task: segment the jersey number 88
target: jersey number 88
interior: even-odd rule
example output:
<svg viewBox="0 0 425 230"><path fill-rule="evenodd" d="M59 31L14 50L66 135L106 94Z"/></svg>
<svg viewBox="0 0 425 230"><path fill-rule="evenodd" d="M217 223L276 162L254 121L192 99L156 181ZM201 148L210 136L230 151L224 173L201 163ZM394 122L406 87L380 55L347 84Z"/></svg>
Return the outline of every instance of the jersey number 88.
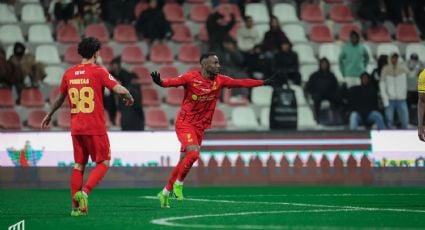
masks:
<svg viewBox="0 0 425 230"><path fill-rule="evenodd" d="M68 93L72 106L71 107L71 113L78 113L80 112L85 113L89 113L93 112L94 108L94 92L92 88L90 87L84 87L79 90L76 88L69 88Z"/></svg>

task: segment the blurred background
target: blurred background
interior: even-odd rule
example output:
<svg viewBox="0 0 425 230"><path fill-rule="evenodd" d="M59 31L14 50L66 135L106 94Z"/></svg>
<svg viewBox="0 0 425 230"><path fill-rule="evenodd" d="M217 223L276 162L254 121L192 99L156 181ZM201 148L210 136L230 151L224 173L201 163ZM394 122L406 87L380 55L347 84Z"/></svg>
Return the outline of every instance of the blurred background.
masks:
<svg viewBox="0 0 425 230"><path fill-rule="evenodd" d="M53 125L47 130L40 130L39 125L56 98L63 73L69 67L81 61L77 51L77 44L83 37L94 36L102 42L99 63L109 69L112 75L131 91L136 100L135 106L126 109L115 94L105 92L106 124L110 132L113 168L101 185L110 187L161 186L178 158L179 144L174 132L174 122L183 97L184 88L160 88L153 84L149 72L156 70L165 78L200 70L199 59L201 52L213 51L219 56L223 74L238 78L266 79L275 74L281 79L279 86L248 89L224 89L213 118L212 130L207 132L197 170L189 175L193 185L233 185L344 184L367 185L424 185L424 145L417 140L417 75L424 68L425 54L425 2L418 0L316 0L297 1L203 0L154 0L148 1L126 0L64 0L48 1L26 0L2 1L0 8L0 187L67 187L72 161L72 148L69 130L69 103L65 104L55 115Z"/></svg>

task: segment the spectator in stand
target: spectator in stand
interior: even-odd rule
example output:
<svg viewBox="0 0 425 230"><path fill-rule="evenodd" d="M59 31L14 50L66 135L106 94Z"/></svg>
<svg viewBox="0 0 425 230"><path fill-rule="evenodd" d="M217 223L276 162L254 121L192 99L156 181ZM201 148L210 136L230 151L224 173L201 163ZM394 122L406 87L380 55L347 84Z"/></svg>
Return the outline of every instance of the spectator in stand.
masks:
<svg viewBox="0 0 425 230"><path fill-rule="evenodd" d="M225 38L230 36L229 32L232 29L236 22L235 16L232 13L231 19L230 21L226 23L224 19L224 16L217 11L208 16L206 23L206 27L209 38L209 50L214 52L220 49L221 44L222 42ZM230 6L229 8L229 12L231 10Z"/></svg>
<svg viewBox="0 0 425 230"><path fill-rule="evenodd" d="M13 79L10 83L16 86L19 95L23 87L38 87L40 83L46 76L45 68L43 64L35 61L34 55L29 53L25 53L26 48L24 44L19 42L14 43L13 55L9 58L9 62L12 64L13 72Z"/></svg>
<svg viewBox="0 0 425 230"><path fill-rule="evenodd" d="M110 65L110 69L109 71L113 77L125 87L128 89L127 85L128 86L136 85L139 86L138 84L138 80L137 76L133 73L131 73L124 69L121 65L121 59L120 57L116 57L111 61ZM117 105L119 98L115 95L108 92L107 92L105 96L104 97L104 104L105 108L108 112L111 122L114 123L117 110ZM133 97L135 96L132 93ZM134 103L137 104L137 101Z"/></svg>
<svg viewBox="0 0 425 230"><path fill-rule="evenodd" d="M292 44L288 41L284 41L281 45L281 49L275 54L274 59L274 68L276 71L280 71L285 78L290 80L296 84L301 86L301 76L299 72L299 64L298 57L297 53L292 50ZM281 81L284 82L285 80Z"/></svg>
<svg viewBox="0 0 425 230"><path fill-rule="evenodd" d="M253 49L256 44L258 44L259 40L259 35L258 31L254 28L254 25L253 20L251 16L246 16L245 19L245 27L242 27L238 29L237 34L237 43L239 50L240 50L245 53L252 52Z"/></svg>
<svg viewBox="0 0 425 230"><path fill-rule="evenodd" d="M86 26L93 23L97 23L100 21L102 12L102 8L101 1L99 0L77 0L78 4L78 8L80 16L83 26Z"/></svg>
<svg viewBox="0 0 425 230"><path fill-rule="evenodd" d="M121 114L121 121L120 119L121 126L121 130L126 131L141 131L145 129L144 120L144 114L141 97L140 85L136 84L127 84L127 88L132 95L135 101L134 105L130 107L125 106L125 102L122 100L118 100L118 110Z"/></svg>
<svg viewBox="0 0 425 230"><path fill-rule="evenodd" d="M384 119L382 115L379 111L378 100L378 94L369 74L365 72L360 76L361 82L361 86L355 86L349 89L348 98L348 104L351 110L350 114L349 125L350 130L358 130L360 123L368 127L376 125L378 130L385 129L385 124Z"/></svg>
<svg viewBox="0 0 425 230"><path fill-rule="evenodd" d="M273 59L265 55L265 54L262 50L262 45L256 45L251 52L245 54L245 62L244 66L246 66L246 70L249 76L255 79L256 79L260 80L265 79L273 74L272 67L273 69Z"/></svg>
<svg viewBox="0 0 425 230"><path fill-rule="evenodd" d="M105 6L103 12L105 12L103 18L107 21L114 25L121 23L126 23L128 24L134 21L135 17L134 13L134 9L136 5L138 2L137 0L109 0L104 2Z"/></svg>
<svg viewBox="0 0 425 230"><path fill-rule="evenodd" d="M220 57L221 72L225 75L232 76L236 79L241 79L246 78L247 74L244 70L243 66L244 62L244 57L241 51L237 47L236 43L230 36L223 39L221 49L216 52L217 56ZM248 96L250 90L246 88L237 88L232 90L232 96L241 95Z"/></svg>
<svg viewBox="0 0 425 230"><path fill-rule="evenodd" d="M238 49L235 41L230 37L226 37L222 42L222 44L221 49L217 51L217 56L221 57L220 58L221 72L226 75L240 77L244 79L247 75L243 69L244 59L242 52Z"/></svg>
<svg viewBox="0 0 425 230"><path fill-rule="evenodd" d="M6 54L5 51L1 45L0 47L0 87L10 86L10 78L12 75L12 67L6 58Z"/></svg>
<svg viewBox="0 0 425 230"><path fill-rule="evenodd" d="M334 74L330 70L330 64L327 58L322 58L319 62L319 69L311 75L306 85L306 89L307 93L311 95L314 105L314 113L316 121L319 122L319 115L322 101L327 100L331 102L331 106L334 111L340 107L342 103L340 89L336 78Z"/></svg>
<svg viewBox="0 0 425 230"><path fill-rule="evenodd" d="M422 39L423 38L425 37L425 1L417 0L416 2L415 0L413 7L412 5L413 11L414 19L417 26L420 31Z"/></svg>
<svg viewBox="0 0 425 230"><path fill-rule="evenodd" d="M282 30L279 23L279 19L275 16L271 16L270 23L270 30L265 33L263 42L262 43L263 47L262 47L265 52L269 52L272 55L277 52L278 52L280 48L282 43L289 40L285 33Z"/></svg>
<svg viewBox="0 0 425 230"><path fill-rule="evenodd" d="M389 64L384 67L381 74L380 86L380 90L383 104L385 108L385 114L387 122L387 127L391 129L395 127L394 124L394 114L396 111L402 129L408 129L408 120L409 116L408 111L406 100L407 94L407 74L408 72L406 68L403 64L398 62L399 55L397 53L393 53L390 57Z"/></svg>
<svg viewBox="0 0 425 230"><path fill-rule="evenodd" d="M145 40L146 38L151 45L155 40L169 39L173 36L172 30L170 24L166 19L164 14L161 8L159 8L157 4L157 0L150 0L149 4L149 8L142 12L137 20L135 27L137 32L142 35Z"/></svg>
<svg viewBox="0 0 425 230"><path fill-rule="evenodd" d="M415 53L411 53L410 58L407 63L407 91L408 89L407 96L407 103L409 110L409 112L412 112L412 108L416 108L418 101L418 90L417 92L418 78L419 74L425 67L424 63L420 61L418 55Z"/></svg>
<svg viewBox="0 0 425 230"><path fill-rule="evenodd" d="M402 11L404 10L404 5L406 1L406 0L401 1L399 0L385 0L386 10L387 10L388 18L394 25L397 25L403 21L403 15Z"/></svg>
<svg viewBox="0 0 425 230"><path fill-rule="evenodd" d="M378 57L377 66L372 72L371 76L373 84L376 88L378 92L379 90L379 84L381 77L382 70L388 63L388 55L381 55Z"/></svg>
<svg viewBox="0 0 425 230"><path fill-rule="evenodd" d="M377 26L383 23L385 18L384 16L384 12L382 11L381 2L382 1L376 0L372 1L368 0L360 0L360 1L358 9L358 16L363 20L366 22L370 22L372 26Z"/></svg>
<svg viewBox="0 0 425 230"><path fill-rule="evenodd" d="M74 2L73 0L55 0L51 2L49 6L48 12L50 16L51 20L57 22L62 21L66 23L71 20L76 16L77 11L77 7Z"/></svg>
<svg viewBox="0 0 425 230"><path fill-rule="evenodd" d="M348 88L353 86L360 85L360 80L359 76L366 70L367 65L369 61L369 56L366 47L359 41L361 36L355 31L350 32L350 40L343 47L340 54L339 59L339 65L341 72L345 79Z"/></svg>

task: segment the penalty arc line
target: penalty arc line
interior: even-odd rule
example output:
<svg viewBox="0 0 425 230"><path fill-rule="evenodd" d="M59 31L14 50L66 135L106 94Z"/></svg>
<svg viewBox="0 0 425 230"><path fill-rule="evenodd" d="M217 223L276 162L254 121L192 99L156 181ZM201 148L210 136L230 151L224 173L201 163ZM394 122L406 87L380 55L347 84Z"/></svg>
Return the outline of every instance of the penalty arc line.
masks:
<svg viewBox="0 0 425 230"><path fill-rule="evenodd" d="M314 210L295 210L273 211L266 211L244 212L219 214L192 215L176 217L172 217L155 219L150 222L153 224L172 227L199 228L203 228L226 229L230 228L245 229L289 229L289 226L273 225L215 225L193 224L184 224L172 222L178 220L183 220L200 218L213 217L238 216L254 215L263 214L271 214L294 213L315 213L332 212L351 211L355 211L355 209L316 209ZM326 227L324 228L318 228L321 229L331 229ZM290 229L294 229L292 225ZM310 229L318 229L316 227Z"/></svg>
<svg viewBox="0 0 425 230"><path fill-rule="evenodd" d="M406 193L404 194L400 193L378 194L369 193L367 194L358 194L348 193L334 194L328 193L330 194L260 194L232 195L215 195L214 197L230 198L241 197L368 197L389 196L425 196L425 194L413 193ZM207 198L210 196L204 196L200 195L202 196L195 196L198 198Z"/></svg>
<svg viewBox="0 0 425 230"><path fill-rule="evenodd" d="M195 201L202 202L228 203L245 204L259 204L276 205L299 206L305 207L320 208L329 208L348 209L352 209L356 211L379 211L400 212L421 213L425 213L425 210L398 209L394 208L374 208L354 206L343 206L333 205L311 204L300 203L278 202L271 202L249 201L245 201L223 200L200 199L195 198L185 198L185 200ZM157 197L153 196L142 196L139 198L152 199L157 199Z"/></svg>

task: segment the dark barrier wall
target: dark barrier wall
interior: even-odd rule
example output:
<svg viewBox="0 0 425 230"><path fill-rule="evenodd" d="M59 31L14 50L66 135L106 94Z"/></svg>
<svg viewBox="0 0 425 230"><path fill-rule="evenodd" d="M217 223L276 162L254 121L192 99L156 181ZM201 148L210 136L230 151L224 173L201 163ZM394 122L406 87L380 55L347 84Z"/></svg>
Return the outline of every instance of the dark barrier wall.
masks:
<svg viewBox="0 0 425 230"><path fill-rule="evenodd" d="M386 165L376 166L367 154L371 147L368 133L362 132L356 133L334 132L284 133L218 133L212 132L207 134L205 140L210 144L201 150L208 158L202 157L198 163L198 167L193 168L186 181L187 186L251 186L272 185L276 186L295 185L416 185L420 186L425 185L425 168L419 159L414 166ZM68 167L0 167L0 188L68 188L72 168ZM132 187L138 188L163 186L167 179L172 167L158 165L160 166L132 167L112 167L100 186L105 187ZM223 151L228 152L234 151L238 152L249 151L253 152L248 159L244 158L244 154L237 154L235 159L230 158L231 154L221 154L221 159L217 158ZM289 151L296 150L292 158L285 154ZM366 154L356 155L352 152L362 150ZM272 153L277 151L285 152L277 157ZM322 151L323 155L318 156L317 151ZM335 155L326 153L336 151ZM254 140L259 144L253 145ZM263 152L263 154L256 154L256 152ZM243 140L239 144L238 140Z"/></svg>

